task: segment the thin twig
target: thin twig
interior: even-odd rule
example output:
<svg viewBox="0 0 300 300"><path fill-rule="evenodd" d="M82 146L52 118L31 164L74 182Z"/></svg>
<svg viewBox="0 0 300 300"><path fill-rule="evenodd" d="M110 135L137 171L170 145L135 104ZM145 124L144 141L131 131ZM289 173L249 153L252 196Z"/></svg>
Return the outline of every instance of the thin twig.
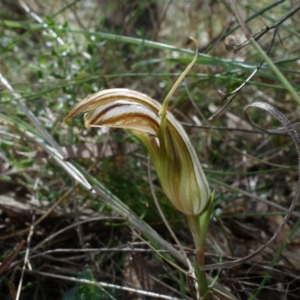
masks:
<svg viewBox="0 0 300 300"><path fill-rule="evenodd" d="M271 26L267 26L256 34L252 35L251 34L246 24L243 20L239 11L238 7L235 2L235 0L230 0L232 8L239 23L245 35L247 40L243 43L239 45L235 45L234 52L236 52L244 46L249 44L249 39L252 38L257 41L267 32L273 29L275 29L270 45L267 51L268 56L273 46L281 24L297 12L300 8L300 4L295 5L292 10L274 24ZM225 101L228 97L233 96L226 102L227 103L208 119L211 121L212 120L223 111L225 110L238 94L246 85L257 73L263 65L265 61L263 60L257 67L250 75L238 88L231 92L225 95L222 91L218 91L221 96L221 101Z"/></svg>
<svg viewBox="0 0 300 300"><path fill-rule="evenodd" d="M263 59L261 62L245 81L237 88L233 91L227 94L224 94L224 96L222 91L218 91L220 92L218 93L222 95L221 101L223 101L229 97L232 96L227 102L225 105L209 118L210 122L212 120L218 115L225 110L228 106L241 91L255 75L256 75L263 65L265 61ZM279 28L280 27L277 27L273 35L272 40L267 51L267 56L270 53L275 41Z"/></svg>
<svg viewBox="0 0 300 300"><path fill-rule="evenodd" d="M32 270L31 265L30 267L29 260L30 246L32 235L33 237L34 227L35 215L33 215L29 233L27 239L27 244L26 251L24 259L23 267L22 268L21 275L17 291L15 300L19 300L20 294L21 296L21 291L23 282L24 274L26 269L26 265L28 265L28 267L31 271Z"/></svg>
<svg viewBox="0 0 300 300"><path fill-rule="evenodd" d="M247 106L244 111L244 115L247 121L254 126L267 132L269 131L261 128L255 123L251 119L248 114L248 109L254 107L265 111L271 114L275 118L282 123L282 124L290 134L291 138L292 138L296 148L298 156L298 180L296 186L296 190L289 208L286 214L278 228L271 238L263 245L253 253L243 258L237 259L231 262L227 262L219 263L212 265L207 265L200 268L204 270L209 270L223 268L231 268L234 266L239 265L247 261L255 256L262 251L276 239L279 235L293 213L295 206L300 194L300 148L299 150L300 141L299 137L293 126L290 123L284 115L272 106L268 104L261 102L256 102Z"/></svg>
<svg viewBox="0 0 300 300"><path fill-rule="evenodd" d="M237 5L236 4L235 0L230 0L231 6L234 13L247 39L249 39L251 36L250 30L248 28L241 15Z"/></svg>
<svg viewBox="0 0 300 300"><path fill-rule="evenodd" d="M24 270L28 273L34 274L36 275L54 278L78 283L90 285L94 285L103 288L110 288L119 290L123 291L127 291L150 297L155 297L156 299L177 300L181 300L181 299L165 295L137 289L117 285L104 282L98 282L85 279L81 279L69 276L65 276L57 274L54 274L43 272L38 271Z"/></svg>
<svg viewBox="0 0 300 300"><path fill-rule="evenodd" d="M268 32L273 29L275 29L277 28L283 23L300 10L300 4L296 4L288 13L271 26L267 26L263 28L258 32L252 35L252 39L253 38L257 41L262 37ZM242 48L249 44L249 42L247 39L246 41L239 45L235 45L234 52L237 52Z"/></svg>
<svg viewBox="0 0 300 300"><path fill-rule="evenodd" d="M244 33L247 39L248 39L252 46L260 55L266 62L268 64L270 68L275 74L284 86L286 89L292 96L297 103L300 104L300 97L293 87L290 83L269 57L268 54L265 53L260 46L251 35L248 35L247 29ZM235 0L231 0L231 2L233 6L233 10L239 13ZM241 26L244 31L245 24L242 18L237 17L239 21L239 22L244 23L242 26L241 24Z"/></svg>

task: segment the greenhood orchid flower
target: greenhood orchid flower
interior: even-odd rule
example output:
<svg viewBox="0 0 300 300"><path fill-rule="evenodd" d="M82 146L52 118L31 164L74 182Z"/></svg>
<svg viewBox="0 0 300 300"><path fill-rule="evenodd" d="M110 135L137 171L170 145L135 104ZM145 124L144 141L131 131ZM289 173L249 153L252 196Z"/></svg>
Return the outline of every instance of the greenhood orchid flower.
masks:
<svg viewBox="0 0 300 300"><path fill-rule="evenodd" d="M66 120L82 112L87 112L84 117L86 127L96 127L105 126L125 129L129 130L143 142L147 149L150 155L163 189L171 203L180 211L188 216L199 216L203 211L210 198L210 191L209 186L195 151L187 134L182 126L179 122L167 109L172 95L182 80L195 63L197 56L197 52L196 55L191 63L178 79L165 99L162 105L158 102L150 97L134 90L119 88L103 90L88 96L76 105L65 118Z"/></svg>
<svg viewBox="0 0 300 300"><path fill-rule="evenodd" d="M70 112L65 119L72 117L81 112L87 112L84 117L86 127L94 127L105 126L128 129L144 143L150 155L163 189L171 203L180 211L186 215L200 215L206 205L210 195L209 187L205 176L194 149L184 129L171 113L167 111L164 117L162 113L163 107L160 103L146 95L133 90L116 88L116 89L103 90L87 97L75 106Z"/></svg>
<svg viewBox="0 0 300 300"><path fill-rule="evenodd" d="M85 111L84 120L86 127L98 127L105 126L125 129L130 131L143 142L149 153L159 178L162 187L169 200L180 211L186 215L195 242L197 262L195 269L200 293L204 300L209 299L209 289L207 284L205 272L200 270L198 265L204 265L204 252L206 235L213 207L213 195L210 191L208 183L195 151L187 134L181 124L167 109L171 98L174 92L196 61L198 52L197 51L194 59L174 84L162 104L148 96L134 90L119 88L103 90L88 96L72 108L65 120Z"/></svg>

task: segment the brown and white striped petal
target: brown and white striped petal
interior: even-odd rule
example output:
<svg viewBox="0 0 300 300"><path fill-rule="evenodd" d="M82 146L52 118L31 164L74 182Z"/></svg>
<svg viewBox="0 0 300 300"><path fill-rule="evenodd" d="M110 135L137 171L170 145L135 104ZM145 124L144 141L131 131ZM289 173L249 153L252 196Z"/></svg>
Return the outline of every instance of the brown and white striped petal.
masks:
<svg viewBox="0 0 300 300"><path fill-rule="evenodd" d="M142 93L133 90L122 88L117 88L113 89L103 90L88 96L80 102L76 104L65 118L64 121L82 112L92 111L100 106L117 101L123 101L130 102L135 104L139 104L147 108L153 112L157 115L159 110L161 106L157 101L146 95Z"/></svg>
<svg viewBox="0 0 300 300"><path fill-rule="evenodd" d="M160 119L155 113L148 108L142 105L127 101L122 100L118 100L113 102L102 105L92 110L85 114L84 118L86 127L91 127L106 126L118 128L128 129L138 131L152 135L156 136L159 128Z"/></svg>

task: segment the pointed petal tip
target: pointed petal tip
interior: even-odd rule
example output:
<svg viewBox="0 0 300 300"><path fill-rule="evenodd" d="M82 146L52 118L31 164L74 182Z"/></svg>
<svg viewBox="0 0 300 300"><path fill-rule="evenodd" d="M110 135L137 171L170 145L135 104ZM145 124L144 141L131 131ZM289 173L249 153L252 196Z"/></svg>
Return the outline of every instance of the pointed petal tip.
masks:
<svg viewBox="0 0 300 300"><path fill-rule="evenodd" d="M73 117L76 113L75 114L73 108L63 120L63 123L67 121L69 119Z"/></svg>
<svg viewBox="0 0 300 300"><path fill-rule="evenodd" d="M65 122L69 119L73 117L82 111L78 109L79 106L81 102L80 102L76 104L67 115L63 120L63 122Z"/></svg>
<svg viewBox="0 0 300 300"><path fill-rule="evenodd" d="M63 123L64 123L69 119L72 117L70 113L63 119Z"/></svg>

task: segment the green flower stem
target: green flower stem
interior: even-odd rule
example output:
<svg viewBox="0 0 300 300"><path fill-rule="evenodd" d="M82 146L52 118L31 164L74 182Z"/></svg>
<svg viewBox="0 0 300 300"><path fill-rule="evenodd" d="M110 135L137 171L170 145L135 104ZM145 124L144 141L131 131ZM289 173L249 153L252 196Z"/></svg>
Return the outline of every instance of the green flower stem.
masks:
<svg viewBox="0 0 300 300"><path fill-rule="evenodd" d="M201 231L199 219L199 216L187 216L190 229L191 230L195 245L197 262L193 265L199 270L195 270L195 271L197 277L200 295L202 300L209 300L210 298L209 294L209 290L206 278L206 274L205 271L201 271L199 267L200 266L205 264L204 256L205 238L202 234Z"/></svg>
<svg viewBox="0 0 300 300"><path fill-rule="evenodd" d="M193 239L195 244L196 254L196 261L194 264L195 272L198 282L200 294L203 300L210 300L209 288L207 282L206 275L205 271L201 271L199 266L205 266L205 261L204 252L207 232L210 223L210 219L213 211L214 203L214 199L215 191L212 191L209 199L205 209L200 215L189 215L187 216L190 229L192 233Z"/></svg>

